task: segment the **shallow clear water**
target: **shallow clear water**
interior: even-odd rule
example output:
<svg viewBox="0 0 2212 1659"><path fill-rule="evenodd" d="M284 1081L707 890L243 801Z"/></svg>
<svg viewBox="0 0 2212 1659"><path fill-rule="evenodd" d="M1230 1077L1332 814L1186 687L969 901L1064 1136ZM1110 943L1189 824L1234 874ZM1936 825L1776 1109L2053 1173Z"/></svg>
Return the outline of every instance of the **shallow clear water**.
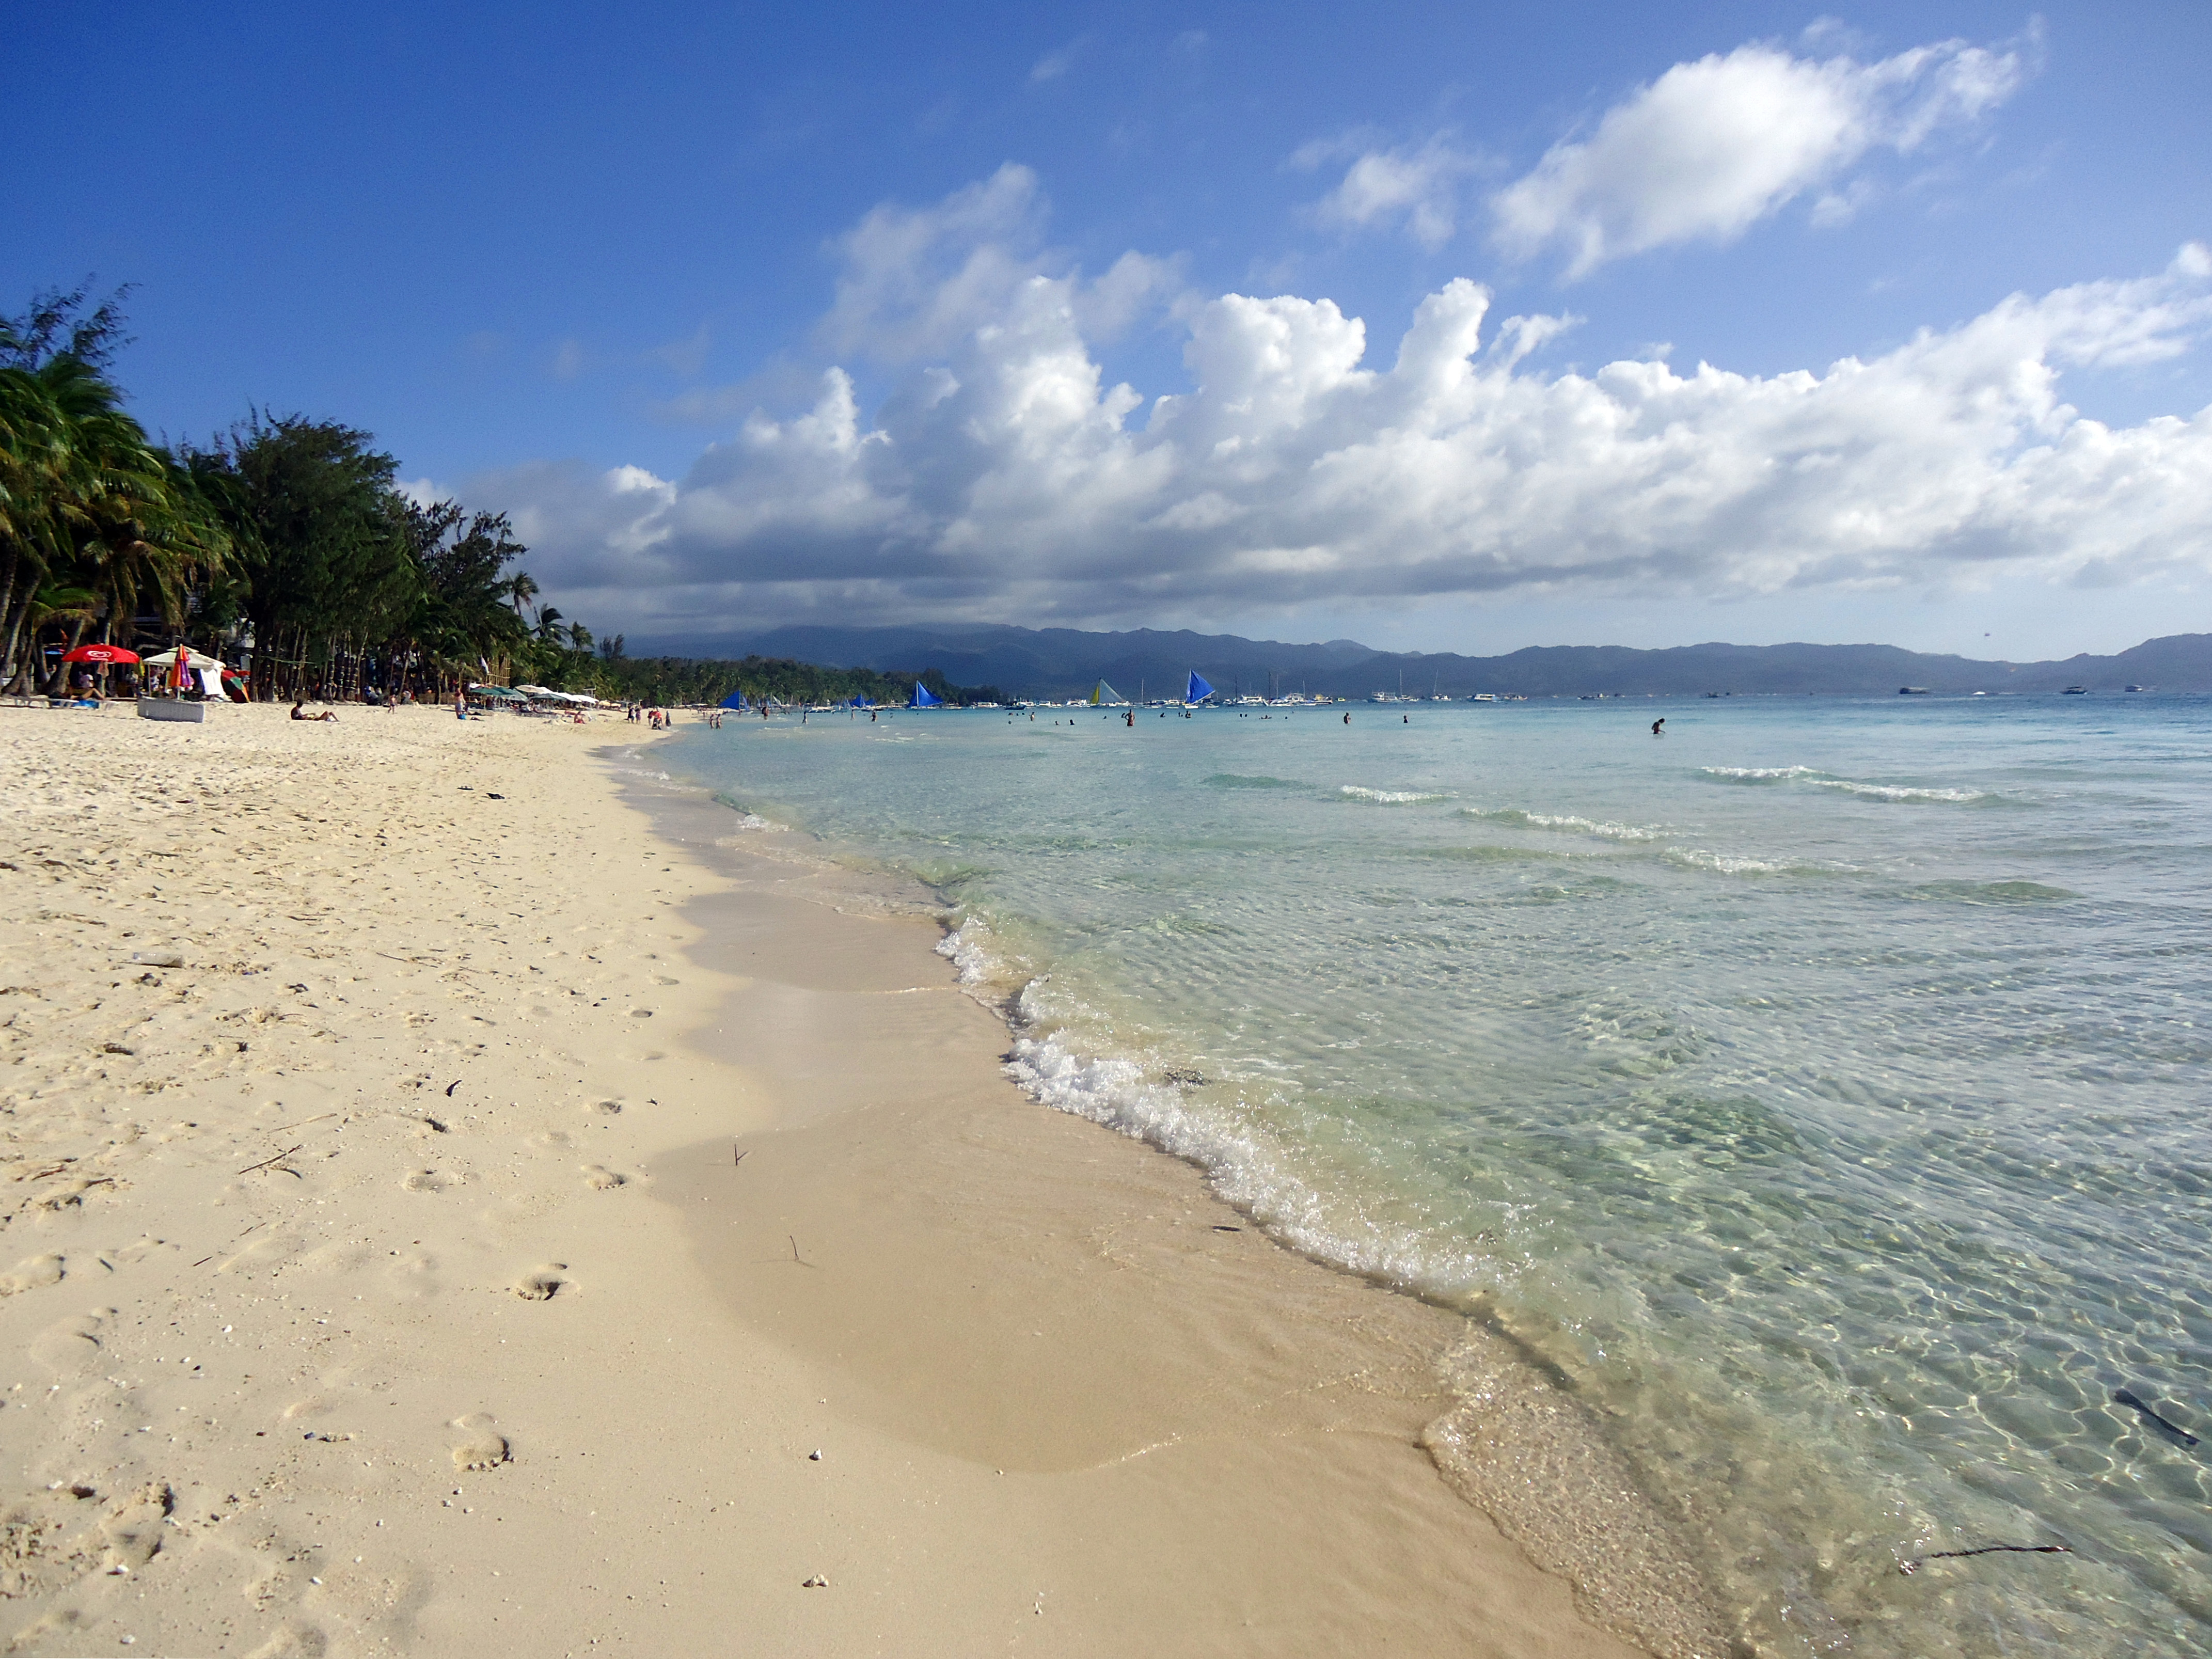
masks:
<svg viewBox="0 0 2212 1659"><path fill-rule="evenodd" d="M1300 1248L1485 1312L1554 1364L1591 1403L1680 1524L1745 1640L1778 1654L2200 1653L2212 1647L2212 1152L2204 1091L2212 1032L2212 699L1749 700L1395 708L1167 718L935 713L690 727L657 756L746 809L936 884L959 927L948 948L975 987L1011 1003L1022 1079L1043 1100L1112 1122L1207 1164L1224 1193ZM1932 1551L2054 1541L2073 1552L1899 1565ZM2191 1449L2112 1396L2124 1387L2207 1443Z"/></svg>

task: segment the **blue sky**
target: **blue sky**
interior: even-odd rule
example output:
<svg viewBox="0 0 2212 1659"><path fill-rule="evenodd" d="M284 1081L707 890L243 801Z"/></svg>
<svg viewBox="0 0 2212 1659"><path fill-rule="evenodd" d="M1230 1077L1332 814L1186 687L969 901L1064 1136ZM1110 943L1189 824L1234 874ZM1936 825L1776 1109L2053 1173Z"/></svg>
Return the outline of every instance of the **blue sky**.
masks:
<svg viewBox="0 0 2212 1659"><path fill-rule="evenodd" d="M517 514L549 597L603 630L698 635L795 619L1146 623L1485 652L1532 643L1866 639L2024 658L2212 627L2212 353L2206 349L2212 232L2212 9L2203 6L1398 7L62 7L12 21L0 106L15 206L0 252L0 307L87 273L137 284L124 380L150 428L202 436L259 404L368 427L426 488ZM1424 315L1443 355L1401 363L1401 341Z"/></svg>

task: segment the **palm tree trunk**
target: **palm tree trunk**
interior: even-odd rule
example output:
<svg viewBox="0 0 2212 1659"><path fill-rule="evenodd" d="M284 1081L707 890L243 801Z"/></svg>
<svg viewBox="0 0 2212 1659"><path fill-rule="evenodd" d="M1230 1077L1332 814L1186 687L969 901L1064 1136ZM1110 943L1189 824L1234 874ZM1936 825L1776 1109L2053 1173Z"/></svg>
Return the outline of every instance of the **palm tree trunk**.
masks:
<svg viewBox="0 0 2212 1659"><path fill-rule="evenodd" d="M7 553L4 580L0 580L0 681L12 685L15 641L21 621L15 612L15 593L23 560L18 552L11 547Z"/></svg>

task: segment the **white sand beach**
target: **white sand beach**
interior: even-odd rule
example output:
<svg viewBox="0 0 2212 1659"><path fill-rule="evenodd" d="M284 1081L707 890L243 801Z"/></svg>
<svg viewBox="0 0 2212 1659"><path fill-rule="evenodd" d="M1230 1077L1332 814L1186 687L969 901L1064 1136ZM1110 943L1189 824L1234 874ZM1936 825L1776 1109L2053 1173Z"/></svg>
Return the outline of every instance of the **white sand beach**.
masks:
<svg viewBox="0 0 2212 1659"><path fill-rule="evenodd" d="M653 788L642 728L359 710L323 725L244 707L190 726L43 710L0 710L0 1124L6 1136L0 1201L0 1648L11 1654L1317 1654L1632 1655L1440 1476L1422 1438L1454 1406L1436 1379L1463 1322L1279 1249L1212 1197L1188 1166L1025 1099L999 1073L1004 1028L958 990L931 921L820 861L749 850L724 809ZM1610 1620L1674 1652L1707 1650L1698 1623L1615 1606Z"/></svg>

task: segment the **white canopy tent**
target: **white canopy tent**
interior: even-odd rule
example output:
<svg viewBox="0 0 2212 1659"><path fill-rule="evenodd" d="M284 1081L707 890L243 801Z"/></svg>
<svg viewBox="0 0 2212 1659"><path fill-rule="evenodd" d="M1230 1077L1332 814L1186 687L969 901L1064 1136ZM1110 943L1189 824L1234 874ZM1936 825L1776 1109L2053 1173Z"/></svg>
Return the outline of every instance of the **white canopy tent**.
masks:
<svg viewBox="0 0 2212 1659"><path fill-rule="evenodd" d="M208 698L216 701L228 701L222 681L225 665L220 659L206 655L187 646L179 646L167 652L143 658L143 667L165 671L173 668L180 652L185 653L186 665L198 688Z"/></svg>

